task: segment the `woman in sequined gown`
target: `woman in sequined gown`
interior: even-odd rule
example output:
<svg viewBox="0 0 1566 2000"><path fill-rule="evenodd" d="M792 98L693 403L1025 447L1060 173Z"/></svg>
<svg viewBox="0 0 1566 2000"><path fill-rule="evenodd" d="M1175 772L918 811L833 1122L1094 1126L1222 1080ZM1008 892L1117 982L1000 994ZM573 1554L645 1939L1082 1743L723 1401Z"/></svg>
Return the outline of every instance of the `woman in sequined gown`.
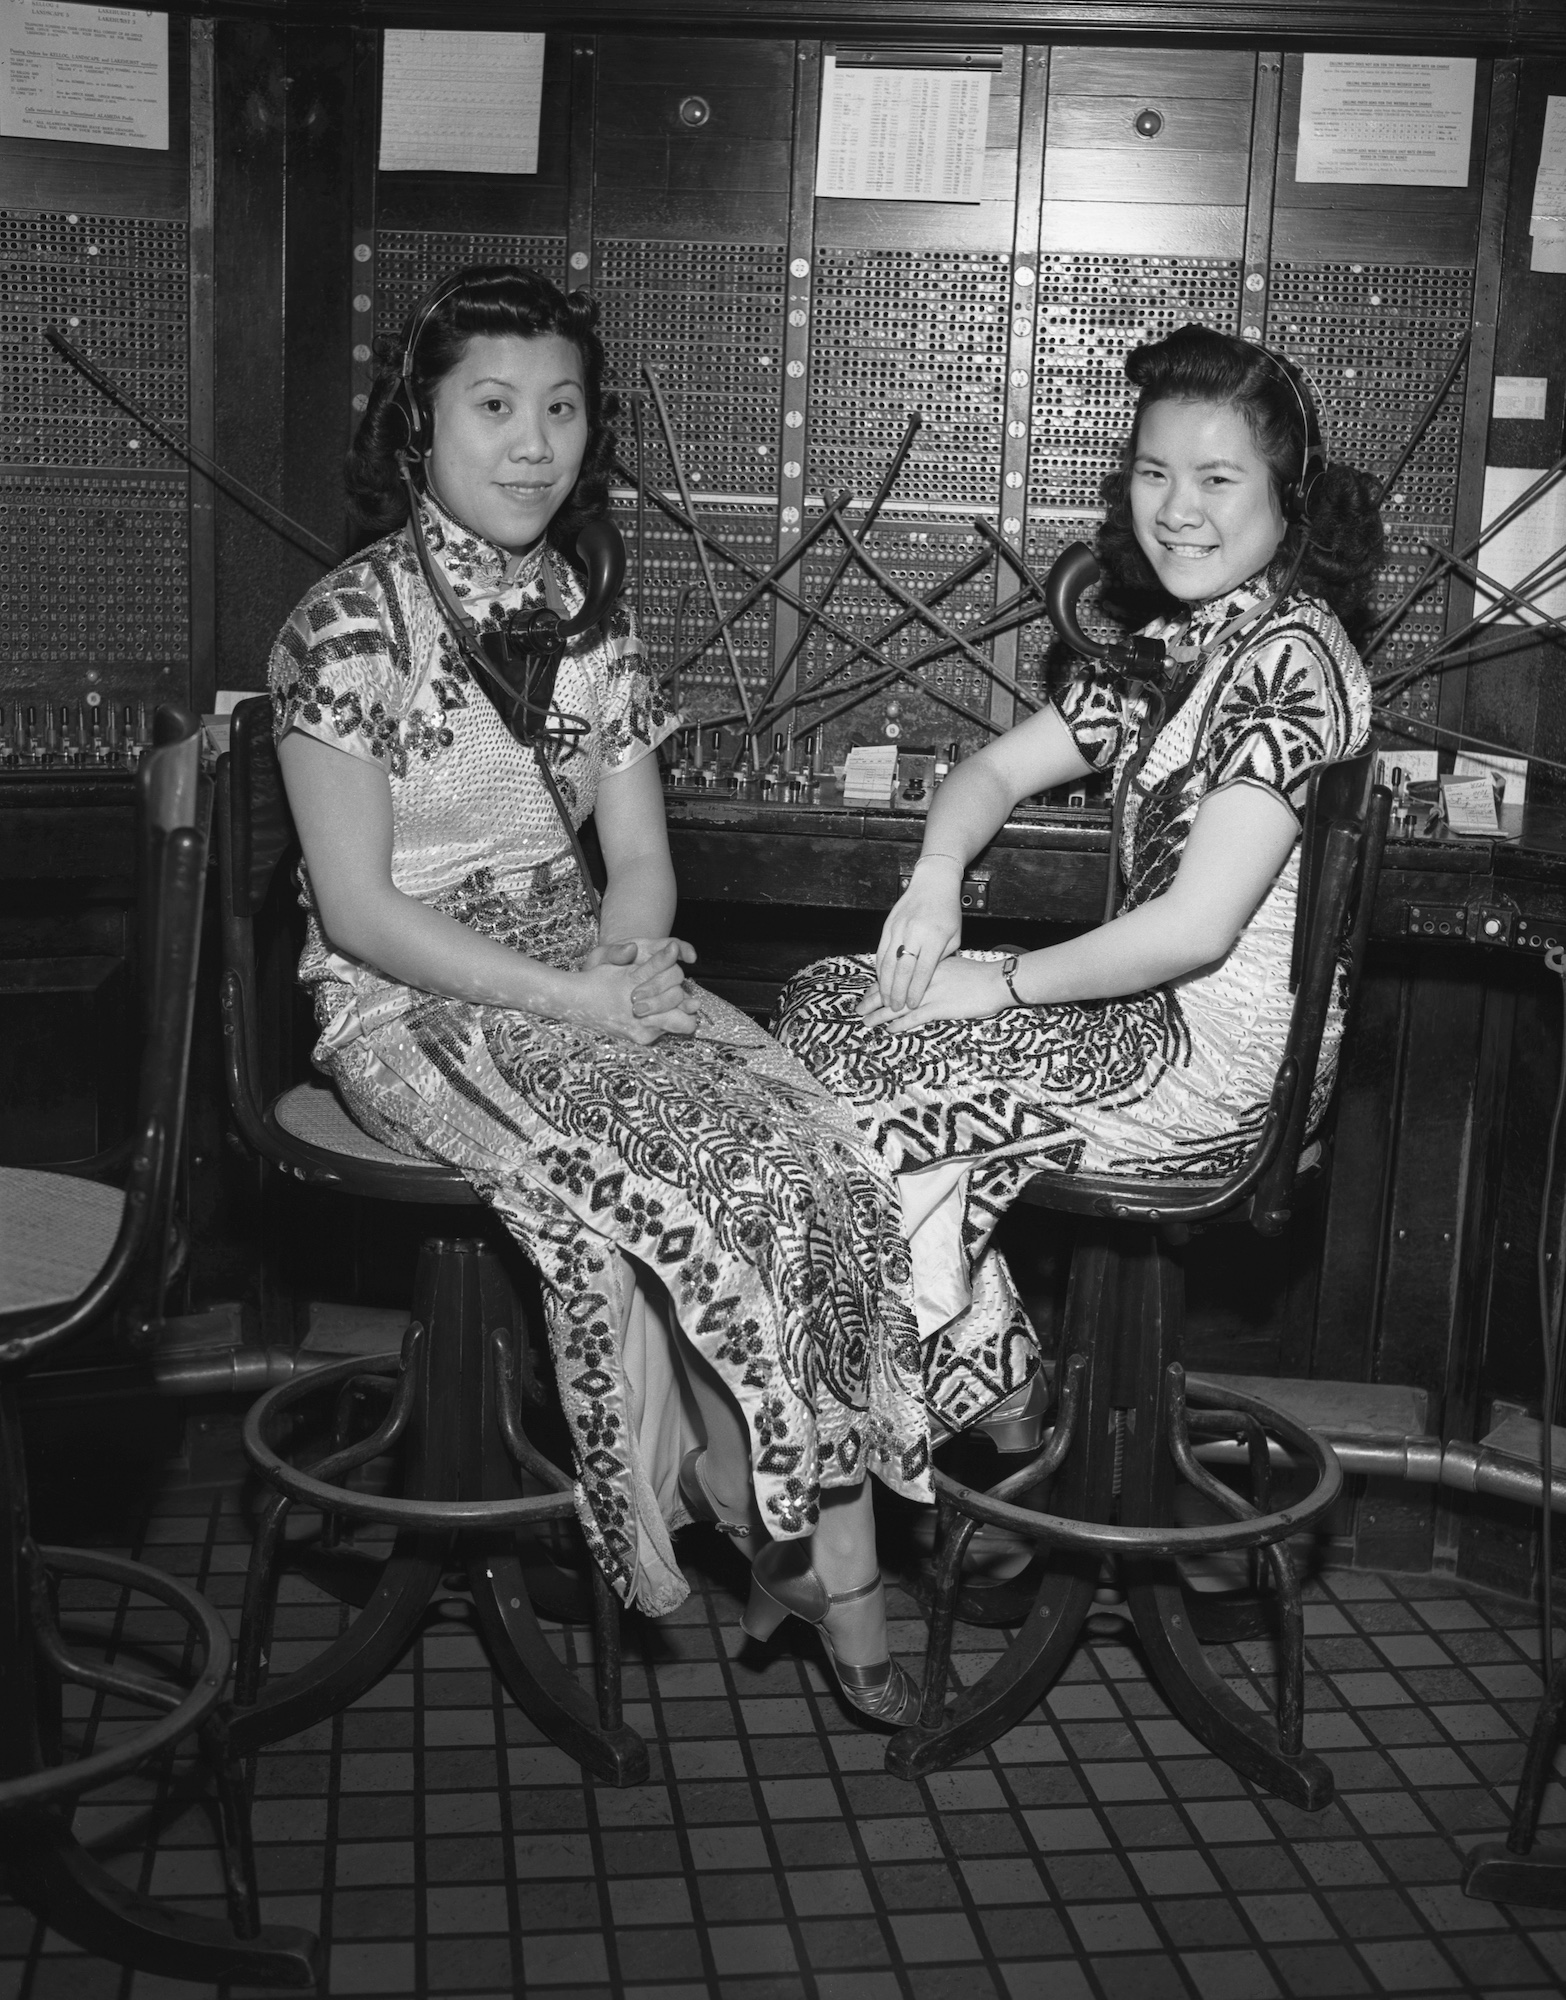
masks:
<svg viewBox="0 0 1566 2000"><path fill-rule="evenodd" d="M559 1394L575 1441L579 1517L595 1554L623 1598L657 1613L687 1594L669 1532L694 1514L725 1527L743 1550L800 1541L834 1594L853 1593L825 1630L860 1707L895 1722L909 1705L906 1677L888 1658L866 1474L919 1498L929 1493L928 1445L898 1204L890 1178L839 1102L758 1027L690 982L690 949L670 936L675 899L654 750L673 727L623 608L570 644L554 690L548 762L573 826L594 815L609 880L595 921L562 822L535 764L470 673L419 559L397 456L425 445L411 471L427 558L482 632L543 601L572 615L583 589L567 556L583 521L605 510L610 456L595 305L525 270L478 267L409 319L407 383L390 355L350 457L350 490L367 525L387 532L311 590L282 629L269 665L279 756L303 848L308 940L300 967L322 1030L315 1057L362 1128L397 1151L446 1162L468 1178L540 1270Z"/></svg>
<svg viewBox="0 0 1566 2000"><path fill-rule="evenodd" d="M1140 395L1099 552L1121 601L1139 598L1159 613L1145 629L1166 642L1170 664L1161 722L1149 722L1145 699L1092 672L958 768L937 794L910 887L888 917L876 958L830 958L794 978L780 1003L779 1039L837 1093L898 1179L914 1268L916 1306L932 1415L946 1431L1018 1417L1038 1406L1039 1359L1033 1330L991 1237L995 1222L1030 1177L1047 1171L1220 1177L1240 1160L1263 1120L1290 1017L1289 973L1298 877L1297 828L1311 769L1364 747L1371 703L1366 675L1345 626L1360 623L1383 539L1367 481L1315 450L1304 384L1278 357L1240 339L1192 326L1132 353L1126 369ZM960 951L962 873L1023 798L1098 771L1126 784L1120 859L1126 895L1114 920L1076 939L1022 955ZM1336 1007L1327 1029L1319 1078L1329 1089L1342 1022Z"/></svg>

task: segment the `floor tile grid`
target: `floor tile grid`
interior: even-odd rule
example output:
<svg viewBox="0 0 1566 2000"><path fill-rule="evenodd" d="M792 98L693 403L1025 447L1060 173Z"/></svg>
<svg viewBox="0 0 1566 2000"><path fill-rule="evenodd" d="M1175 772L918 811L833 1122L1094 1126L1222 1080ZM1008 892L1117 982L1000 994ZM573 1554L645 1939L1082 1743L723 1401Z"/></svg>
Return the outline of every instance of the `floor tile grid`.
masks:
<svg viewBox="0 0 1566 2000"><path fill-rule="evenodd" d="M1391 1685L1397 1700L1370 1702L1367 1690L1344 1685L1344 1668L1334 1669L1323 1657L1331 1640L1321 1635L1306 1642L1317 1671L1317 1712L1333 1707L1349 1715L1363 1734L1390 1752L1398 1783L1428 1797L1435 1780L1436 1759L1422 1759L1416 1752L1431 1742L1474 1774L1472 1780L1453 1773L1452 1783L1482 1787L1487 1808L1470 1827L1449 1826L1437 1816L1437 1826L1463 1844L1464 1837L1489 1838L1504 1835L1539 1685L1537 1670L1519 1653L1498 1665L1520 1667L1535 1691L1515 1715L1482 1686L1431 1628L1411 1613L1398 1617L1399 1606L1382 1606L1368 1613L1362 1596L1338 1601L1337 1606L1379 1656L1374 1672ZM1467 1739L1456 1732L1456 1717L1442 1716L1441 1705L1490 1712L1499 1726L1493 1736ZM1386 1640L1407 1635L1441 1655L1440 1663L1399 1664ZM1420 1601L1424 1579L1399 1579L1405 1600ZM1484 1757L1476 1753L1475 1743L1493 1742L1497 1749ZM1511 1641L1507 1627L1492 1623L1489 1631ZM1434 1724L1434 1734L1418 1726L1427 1715Z"/></svg>
<svg viewBox="0 0 1566 2000"><path fill-rule="evenodd" d="M1085 1655L1081 1662L1081 1666L1086 1669L1087 1674L1097 1678L1092 1667L1087 1664ZM337 1755L333 1757L332 1763L335 1767L340 1764L340 1756L341 1754L340 1745L336 1745ZM1443 1596L1450 1596L1450 1586L1444 1583L1438 1585ZM939 1820L939 1812L934 1807L933 1800L926 1800L927 1805L931 1807L932 1813L935 1818ZM772 1862L775 1869L781 1864L780 1863L775 1847L772 1853ZM809 1677L805 1676L805 1683L808 1699L814 1694L814 1690L809 1686ZM753 1769L752 1774L752 1783L751 1788L754 1797L756 1788L755 1779L755 1773ZM818 1712L815 1719L819 1728L821 1718ZM734 1696L733 1690L731 1685L730 1694L731 1707ZM1123 1694L1120 1697L1122 1708L1126 1706ZM865 1857L861 1854L861 1868L864 1868ZM1417 1701L1418 1698L1418 1690L1412 1690ZM764 1819L766 1816L763 1810L758 1816ZM664 1734L664 1730L660 1728L657 1733ZM797 1677L799 1672L797 1665L795 1671ZM493 1687L491 1690L491 1699L493 1702ZM207 1541L210 1547L210 1534ZM873 1870L868 1871L873 1877ZM1128 1713L1133 1712L1128 1709Z"/></svg>
<svg viewBox="0 0 1566 2000"><path fill-rule="evenodd" d="M1106 1959L1119 1960L1114 1971L1129 1970L1129 1961L1145 1956L1132 1950L1124 1956L1104 1950L1104 1940L1088 1932L1080 1902L1068 1903L1054 1879L1061 1860L1075 1852L1070 1847L1048 1850L1037 1839L1018 1794L1013 1771L993 1744L985 1753L1001 1789L1009 1801L1029 1856L1067 1923L1067 1934L1077 1937L1079 1959L1096 1995L1111 1995L1116 1989L1105 1982ZM1105 1845L1113 1855L1124 1852L1118 1829L1108 1821L1068 1730L1058 1726L1053 1732L1062 1754L1060 1760L1074 1781L1075 1791L1093 1816ZM1172 1963L1181 1967L1183 1990L1205 2000L1182 1961L1179 1946L1152 1900L1136 1892L1141 1913ZM1092 1684L1107 1687L1131 1731L1135 1724L1113 1681L1100 1680ZM1186 1821L1194 1848L1204 1844ZM1079 1651L1074 1664L1085 1664L1085 1655ZM1085 1685L1081 1677L1073 1685Z"/></svg>
<svg viewBox="0 0 1566 2000"><path fill-rule="evenodd" d="M1335 1801L1353 1820L1370 1853L1385 1853L1379 1842L1389 1829L1371 1824L1370 1802L1403 1795L1422 1824L1422 1836L1451 1848L1450 1878L1454 1884L1460 1871L1459 1855L1477 1840L1503 1836L1510 1809L1511 1787L1496 1785L1496 1774L1468 1755L1462 1742L1455 1739L1451 1745L1441 1744L1444 1754L1462 1757L1474 1774L1474 1786L1484 1804L1477 1826L1453 1827L1439 1814L1426 1813L1424 1802L1431 1794L1419 1775L1393 1756L1387 1775L1393 1784L1387 1792L1359 1791L1340 1781ZM1429 1711L1432 1690L1413 1681L1411 1673L1393 1664L1387 1648L1379 1649L1374 1671L1392 1682L1403 1702L1366 1708L1345 1699L1330 1669L1313 1674L1307 1723L1333 1711L1348 1719L1370 1755L1386 1765L1382 1752L1394 1735L1406 1742L1429 1738L1426 1729L1390 1731L1377 1721L1422 1724ZM1386 1586L1367 1590L1365 1578L1344 1579L1343 1596L1337 1597L1336 1580L1330 1573L1312 1595L1318 1605L1329 1591L1336 1606L1368 1641L1379 1635L1404 1632L1429 1637L1430 1627L1411 1614ZM1257 1795L1257 1802L1279 1828L1280 1834L1309 1848L1312 1835L1324 1830L1299 1816L1291 1823L1286 1806ZM1445 1579L1398 1579L1403 1598L1451 1597L1452 1585ZM1271 1662L1257 1649L1245 1644L1230 1649L1249 1673L1266 1675L1271 1673ZM1528 1933L1511 1911L1495 1910L1494 1920L1524 1942ZM1375 1965L1362 1940L1353 1938L1340 1923L1346 1941L1380 1978L1386 1968ZM1430 1943L1448 1965L1453 1965L1455 1948L1433 1928ZM1363 1753L1341 1750L1326 1753L1341 1781L1344 1762ZM1307 1652L1315 1665L1324 1649L1323 1636L1307 1637ZM1469 1901L1464 1915L1471 1921L1492 1907ZM1515 1753L1513 1764L1520 1764L1522 1744L1512 1732L1508 1748ZM1538 1964L1530 1948L1528 1955L1531 1967ZM1441 1745L1439 1726L1433 1740ZM1515 1768L1507 1775L1515 1781Z"/></svg>
<svg viewBox="0 0 1566 2000"><path fill-rule="evenodd" d="M75 1641L89 1657L101 1657L105 1665L121 1664L137 1600L129 1589L85 1579L62 1583L58 1608L66 1647ZM70 1982L106 1995L126 2000L134 1974L87 1959L77 1948L33 1920L16 1983L18 1991L37 1986L47 1959L73 1958L79 1962L69 1973ZM75 1690L90 1697L75 1717L67 1708L65 1722L81 1721L80 1756L109 1746L105 1740L145 1724L152 1712L121 1702L122 1716L112 1714L112 1698L102 1689ZM154 1829L166 1803L178 1750L165 1754L153 1771L134 1772L92 1796L98 1798L117 1796L122 1805L140 1806ZM150 1840L141 1851L96 1857L128 1888L137 1888L149 1878L152 1864ZM149 1524L145 1519L136 1524L128 1543L101 1552L165 1567L146 1546ZM188 1635L180 1660L170 1666L188 1666L195 1642ZM203 1541L195 1582L203 1574L210 1533ZM0 1994L6 1989L0 1970Z"/></svg>
<svg viewBox="0 0 1566 2000"><path fill-rule="evenodd" d="M518 1830L510 1781L508 1711L515 1708L498 1676L491 1676L490 1711L496 1750L502 1876L506 1902L513 1991L524 1991L522 1894L518 1856ZM606 1934L610 1928L608 1923L610 1890L604 1857L594 1828L589 1835L594 1842L592 1855L601 1919Z"/></svg>
<svg viewBox="0 0 1566 2000"><path fill-rule="evenodd" d="M619 2000L625 1992L621 1944L616 1925L603 1818L598 1804L601 1787L590 1782L584 1787L588 1838L597 1885L605 1964L610 1992ZM654 1717L655 1736L648 1743L650 1768L648 1784L656 1784L665 1773L667 1739L658 1725L658 1701L651 1674L646 1676ZM567 1665L592 1680L592 1649L585 1634L566 1627L562 1634ZM531 1990L546 1990L532 1977L527 1939L519 1938L516 1974L519 1988L525 1978ZM704 1975L712 1981L710 1945L702 1927L698 1926L698 1948L702 1954ZM668 1788L672 1815L681 1831L685 1828L672 1785ZM688 1857L688 1834L682 1845L682 1865Z"/></svg>
<svg viewBox="0 0 1566 2000"><path fill-rule="evenodd" d="M1254 1944L1259 1948L1265 1950L1270 1942L1276 1943L1267 1939L1250 1919L1250 1912L1241 1899L1233 1899L1238 1903L1240 1912ZM1089 1775L1082 1769L1082 1761L1077 1756L1071 1741L1070 1729L1061 1731L1067 1759L1077 1774L1079 1783ZM1237 1653L1251 1653L1251 1657L1241 1662L1252 1674L1258 1672L1264 1665L1270 1669L1271 1661L1262 1662L1249 1648L1232 1649ZM989 1754L1003 1788L1010 1792L1011 1788L1006 1769L996 1751L993 1748ZM1048 1858L1030 1840L1030 1846L1036 1858L1042 1875L1047 1879L1050 1873ZM1111 1676L1109 1685L1120 1701L1123 1710L1134 1722L1135 1712L1126 1708L1121 1686ZM1204 1980L1210 1980L1215 1969L1209 1960L1201 1967L1201 1975ZM1277 1814L1276 1802L1263 1800L1259 1794L1252 1793L1257 1802ZM1340 1927L1335 1927L1344 1943L1352 1947L1352 1940L1343 1933ZM1087 1797L1091 1789L1091 1785L1082 1785L1083 1796ZM1414 1690L1408 1690L1412 1699L1418 1701L1420 1697ZM1166 1930L1163 1933L1165 1944L1172 1943ZM1449 1593L1450 1585L1442 1585L1443 1592ZM1287 1837L1287 1830L1281 1827L1280 1831ZM1325 1690L1328 1694L1328 1699L1335 1700L1335 1697ZM1096 1651L1102 1654L1104 1648L1097 1648ZM1481 1779L1486 1774L1480 1773Z"/></svg>
<svg viewBox="0 0 1566 2000"><path fill-rule="evenodd" d="M652 1711L652 1727L648 1732L648 1752L655 1770L669 1777L670 1737L664 1705L655 1674L648 1674L648 1705ZM681 1876L691 1892L700 1879L678 1784L669 1784L670 1812ZM618 1932L602 1839L594 1841L594 1866L600 1875L600 1895L606 1935L610 1941L610 1973L620 1972ZM699 1919L707 1913L701 1909L692 1927L707 1992L718 1991L718 1972L706 1923ZM706 1593L691 1600L706 1610ZM773 1872L781 1872L776 1852L771 1855Z"/></svg>
<svg viewBox="0 0 1566 2000"><path fill-rule="evenodd" d="M1015 1843L1033 1864L1042 1895L1039 1902L1028 1906L1036 1915L1041 1905L1055 1921L1063 1947L1062 1960L1070 1948L1066 1941L1072 1936L1068 1911L1026 1818L1026 1812L994 1744L969 1761L969 1767L987 1770L1006 1806ZM1021 1979L1021 1965L1034 1961L1003 1959L993 1945L992 1928L969 1884L968 1875L944 1825L930 1778L920 1780L919 1791L937 1828L949 1866L960 1887L974 1930L987 1946L987 1960L998 1973L998 1989L1005 1994L1015 1991ZM973 1685L994 1661L987 1648L979 1653L954 1652L950 1678L953 1694ZM1038 1960L1039 1964L1050 1964L1057 1977L1070 1969L1067 1962ZM1095 1998L1103 1993L1101 1984L1092 1980L1091 1966L1083 1966ZM984 1635L993 1643L994 1633Z"/></svg>
<svg viewBox="0 0 1566 2000"><path fill-rule="evenodd" d="M732 1611L726 1619L710 1588L697 1584L706 1609L708 1634L714 1657L720 1667L734 1727L780 1897L799 1975L813 1995L817 1989L800 1916L796 1909L790 1879L766 1803L755 1751L743 1722L743 1710L731 1653ZM847 1828L856 1863L867 1890L886 1953L887 1967L896 1979L899 1993L911 2000L911 1990L894 1930L830 1744L830 1734L809 1675L795 1662L795 1669L815 1737L828 1745L825 1762L843 1824Z"/></svg>

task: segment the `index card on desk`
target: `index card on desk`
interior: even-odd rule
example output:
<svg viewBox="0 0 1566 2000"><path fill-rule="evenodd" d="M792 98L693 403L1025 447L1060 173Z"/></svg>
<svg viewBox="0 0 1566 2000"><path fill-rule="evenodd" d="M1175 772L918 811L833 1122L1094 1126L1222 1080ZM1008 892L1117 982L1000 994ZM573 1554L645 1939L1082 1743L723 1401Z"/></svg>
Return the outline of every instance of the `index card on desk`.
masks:
<svg viewBox="0 0 1566 2000"><path fill-rule="evenodd" d="M898 751L895 742L881 745L859 746L848 750L843 779L843 801L845 805L873 805L885 808L891 804L897 777Z"/></svg>

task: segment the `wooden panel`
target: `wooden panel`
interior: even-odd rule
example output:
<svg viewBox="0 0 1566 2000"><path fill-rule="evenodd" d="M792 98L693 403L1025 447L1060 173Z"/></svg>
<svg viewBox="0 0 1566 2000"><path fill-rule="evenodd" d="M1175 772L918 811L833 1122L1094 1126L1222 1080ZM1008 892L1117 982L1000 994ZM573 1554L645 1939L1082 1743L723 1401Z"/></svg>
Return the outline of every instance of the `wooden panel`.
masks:
<svg viewBox="0 0 1566 2000"><path fill-rule="evenodd" d="M925 249L967 249L990 252L1009 252L1012 242L1013 203L1009 189L1005 199L988 199L977 205L937 203L888 203L823 199L816 202L816 233L818 243L842 248Z"/></svg>
<svg viewBox="0 0 1566 2000"><path fill-rule="evenodd" d="M1427 212L1405 219L1394 208L1381 212L1354 206L1289 207L1280 203L1273 215L1272 252L1274 260L1307 262L1354 260L1453 267L1473 263L1475 226L1467 212L1446 214ZM1402 190L1409 195L1431 191Z"/></svg>
<svg viewBox="0 0 1566 2000"><path fill-rule="evenodd" d="M1308 1372L1321 1378L1353 1381L1373 1379L1376 1322L1386 1235L1385 1206L1390 1194L1391 1150L1400 1064L1405 996L1402 950L1374 957L1361 986L1348 1044L1335 1115L1335 1136L1314 1345Z"/></svg>
<svg viewBox="0 0 1566 2000"><path fill-rule="evenodd" d="M265 497L282 504L284 170L287 122L283 33L265 24L222 21L217 26L214 260L215 437L217 459ZM255 689L264 685L266 657L278 626L299 593L275 587L278 538L226 498L217 501L217 682L226 688Z"/></svg>
<svg viewBox="0 0 1566 2000"><path fill-rule="evenodd" d="M1472 306L1472 331L1465 374L1457 496L1452 522L1452 542L1459 548L1472 548L1481 531L1504 237L1518 86L1517 63L1511 60L1492 65L1479 64L1480 93L1475 108L1476 143L1483 143L1481 187ZM1461 668L1441 676L1436 704L1439 721L1448 731L1463 727L1468 671ZM1475 593L1466 579L1453 578L1447 592L1447 634L1454 635L1470 626L1476 609Z"/></svg>
<svg viewBox="0 0 1566 2000"><path fill-rule="evenodd" d="M1566 29L1557 0L1494 0L1481 7L1464 0L1329 0L1051 0L1046 12L1038 0L748 0L743 17L751 32L788 36L834 34L966 42L1035 36L1046 30L1066 41L1082 37L1191 44L1216 39L1301 47L1419 48L1430 53L1490 51L1511 47L1566 53ZM672 33L731 33L737 16L731 0L529 0L527 25L640 31L652 14ZM357 0L310 0L314 19L435 29L460 27L514 29L519 22L516 0ZM247 13L277 17L302 10L294 0L245 0Z"/></svg>
<svg viewBox="0 0 1566 2000"><path fill-rule="evenodd" d="M1129 96L1085 96L1072 94L1055 87L1050 91L1048 151L1080 149L1126 152L1140 157L1157 158L1169 152L1194 154L1217 153L1244 156L1250 140L1251 94L1241 99L1226 97L1179 98L1160 89ZM1150 139L1136 129L1135 119L1150 109L1164 120L1161 129Z"/></svg>
<svg viewBox="0 0 1566 2000"><path fill-rule="evenodd" d="M190 89L189 148L189 286L190 342L189 379L190 444L209 458L214 450L213 315L214 311L213 234L215 188L215 30L210 20L189 23ZM190 700L199 713L211 711L216 687L216 491L212 481L194 473L190 481L189 546L190 580Z"/></svg>
<svg viewBox="0 0 1566 2000"><path fill-rule="evenodd" d="M126 996L123 959L88 956L0 962L0 1161L15 1165L84 1158L116 1140L122 1128Z"/></svg>
<svg viewBox="0 0 1566 2000"><path fill-rule="evenodd" d="M342 480L341 448L347 441L352 392L352 297L357 287L351 246L354 112L354 48L350 29L291 29L288 39L287 223L284 268L285 299L309 299L309 310L286 313L283 429L284 503L290 514L333 547L346 550L349 534ZM321 564L285 545L276 554L278 593L297 599L321 574Z"/></svg>
<svg viewBox="0 0 1566 2000"><path fill-rule="evenodd" d="M595 232L600 236L692 237L699 240L782 241L786 225L791 158L792 46L763 42L671 40L613 37L600 42L595 149ZM679 118L679 104L692 94L705 99L711 113L706 123L694 128Z"/></svg>
<svg viewBox="0 0 1566 2000"><path fill-rule="evenodd" d="M1073 251L1191 256L1239 257L1243 250L1245 210L1242 206L1184 206L1154 202L1119 203L1045 200L1042 206L1040 251Z"/></svg>
<svg viewBox="0 0 1566 2000"><path fill-rule="evenodd" d="M1476 966L1427 949L1418 952L1410 1001L1395 1142L1397 1167L1374 1379L1425 1388L1437 1400L1446 1388L1454 1306L1453 1294L1458 1236L1467 1190L1475 1073L1485 992Z"/></svg>
<svg viewBox="0 0 1566 2000"><path fill-rule="evenodd" d="M1105 149L1056 152L1052 144L1045 161L1045 200L1152 204L1209 203L1244 206L1248 165L1244 154L1223 155L1171 149L1159 150L1155 141L1141 153Z"/></svg>
<svg viewBox="0 0 1566 2000"><path fill-rule="evenodd" d="M1566 419L1566 370L1561 361L1561 277L1531 271L1529 222L1546 99L1566 92L1566 62L1532 62L1521 66L1511 156L1511 175L1494 352L1495 374L1545 377L1547 388L1544 420L1488 419L1485 458L1492 464L1543 469L1557 456ZM1502 660L1471 667L1466 674L1464 725L1475 733L1557 758L1566 753L1566 706L1562 699L1566 670L1566 647L1533 640ZM1561 784L1558 775L1535 769L1529 782L1547 795Z"/></svg>
<svg viewBox="0 0 1566 2000"><path fill-rule="evenodd" d="M1162 97L1208 99L1226 97L1248 104L1251 96L1253 59L1247 51L1236 49L1209 49L1198 52L1159 47L1054 47L1051 53L1051 91L1073 96L1121 96L1156 90Z"/></svg>

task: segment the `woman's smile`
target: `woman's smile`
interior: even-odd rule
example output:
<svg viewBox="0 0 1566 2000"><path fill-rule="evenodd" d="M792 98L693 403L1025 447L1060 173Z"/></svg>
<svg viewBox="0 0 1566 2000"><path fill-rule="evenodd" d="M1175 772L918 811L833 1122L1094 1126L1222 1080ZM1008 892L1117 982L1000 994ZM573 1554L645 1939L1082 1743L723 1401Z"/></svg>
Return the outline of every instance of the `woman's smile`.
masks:
<svg viewBox="0 0 1566 2000"><path fill-rule="evenodd" d="M1286 528L1270 469L1241 414L1232 404L1171 400L1155 402L1142 415L1129 479L1132 522L1139 546L1166 592L1188 603L1220 595L1263 568L1277 549Z"/></svg>

